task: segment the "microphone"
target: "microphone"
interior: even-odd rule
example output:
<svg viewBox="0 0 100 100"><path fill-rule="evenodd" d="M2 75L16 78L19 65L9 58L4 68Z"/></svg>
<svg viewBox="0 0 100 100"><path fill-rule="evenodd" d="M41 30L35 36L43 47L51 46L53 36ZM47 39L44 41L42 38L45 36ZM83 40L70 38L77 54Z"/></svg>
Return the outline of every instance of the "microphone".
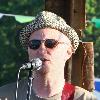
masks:
<svg viewBox="0 0 100 100"><path fill-rule="evenodd" d="M21 69L28 69L39 70L40 69L42 65L42 61L38 58L35 58L33 59L29 62L22 65Z"/></svg>

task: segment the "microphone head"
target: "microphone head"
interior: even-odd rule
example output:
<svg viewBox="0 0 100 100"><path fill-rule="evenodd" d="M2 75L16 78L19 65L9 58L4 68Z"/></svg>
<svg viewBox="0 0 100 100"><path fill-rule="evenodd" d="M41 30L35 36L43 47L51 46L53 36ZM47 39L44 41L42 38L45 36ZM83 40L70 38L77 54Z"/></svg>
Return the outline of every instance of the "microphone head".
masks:
<svg viewBox="0 0 100 100"><path fill-rule="evenodd" d="M42 65L42 61L38 58L35 58L31 60L31 64L32 64L34 71L36 69L37 70L41 69Z"/></svg>

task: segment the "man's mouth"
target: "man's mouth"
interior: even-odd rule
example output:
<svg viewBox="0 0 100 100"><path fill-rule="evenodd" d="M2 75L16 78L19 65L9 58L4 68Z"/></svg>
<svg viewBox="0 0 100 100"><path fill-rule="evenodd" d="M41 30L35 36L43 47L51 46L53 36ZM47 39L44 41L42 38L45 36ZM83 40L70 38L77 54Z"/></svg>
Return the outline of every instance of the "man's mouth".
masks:
<svg viewBox="0 0 100 100"><path fill-rule="evenodd" d="M51 61L49 59L45 58L41 58L41 61L45 62L46 61Z"/></svg>

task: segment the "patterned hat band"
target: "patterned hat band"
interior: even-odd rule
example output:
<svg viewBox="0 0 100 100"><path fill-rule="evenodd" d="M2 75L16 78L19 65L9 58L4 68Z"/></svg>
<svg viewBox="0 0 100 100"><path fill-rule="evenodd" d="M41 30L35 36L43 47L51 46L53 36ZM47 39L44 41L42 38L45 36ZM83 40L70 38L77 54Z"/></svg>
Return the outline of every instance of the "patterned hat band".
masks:
<svg viewBox="0 0 100 100"><path fill-rule="evenodd" d="M66 24L65 20L59 16L51 12L45 11L40 12L36 17L35 20L34 20L25 27L20 31L19 37L21 44L23 47L23 49L24 47L27 51L29 38L31 34L32 33L37 30L45 28L52 28L57 30L61 32L67 36L71 42L74 52L75 52L79 44L79 38L77 34L74 29L70 27L70 26Z"/></svg>

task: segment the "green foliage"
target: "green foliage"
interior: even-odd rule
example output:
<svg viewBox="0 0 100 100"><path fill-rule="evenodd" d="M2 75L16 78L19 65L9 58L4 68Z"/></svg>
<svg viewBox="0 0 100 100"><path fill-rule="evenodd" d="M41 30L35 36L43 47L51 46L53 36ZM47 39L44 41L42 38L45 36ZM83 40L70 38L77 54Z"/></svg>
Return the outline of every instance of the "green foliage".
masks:
<svg viewBox="0 0 100 100"><path fill-rule="evenodd" d="M100 25L99 20L97 22L97 19L99 19L100 19L100 0L86 0L86 11L87 19L89 23L87 23L87 25L86 29L84 33L85 33L85 37L84 40L87 41L93 41L94 43L94 58L95 56L94 60L95 64L94 62L95 70L95 75L96 77L100 77L100 30L99 25L98 27L99 23ZM92 22L95 21L95 23L92 23L91 22L92 19ZM95 19L93 18L97 18L96 19ZM97 24L97 26L95 25L96 24Z"/></svg>
<svg viewBox="0 0 100 100"><path fill-rule="evenodd" d="M99 19L95 18L91 18L93 19L90 21L94 23L96 28L100 28L100 17Z"/></svg>
<svg viewBox="0 0 100 100"><path fill-rule="evenodd" d="M20 28L21 28L26 24L21 24L16 21L15 20L13 17L8 17L4 16L4 18L3 16L1 20L0 18L0 74L1 72L0 77L0 86L11 82L16 81L17 76L18 68L22 66L22 64L28 61L28 57L26 51L23 50L19 42L18 35ZM44 0L0 0L0 12L3 13L9 13L19 15L21 15L34 16L35 14L43 9L44 9ZM24 73L20 76L24 76L24 74L27 74L23 72Z"/></svg>

